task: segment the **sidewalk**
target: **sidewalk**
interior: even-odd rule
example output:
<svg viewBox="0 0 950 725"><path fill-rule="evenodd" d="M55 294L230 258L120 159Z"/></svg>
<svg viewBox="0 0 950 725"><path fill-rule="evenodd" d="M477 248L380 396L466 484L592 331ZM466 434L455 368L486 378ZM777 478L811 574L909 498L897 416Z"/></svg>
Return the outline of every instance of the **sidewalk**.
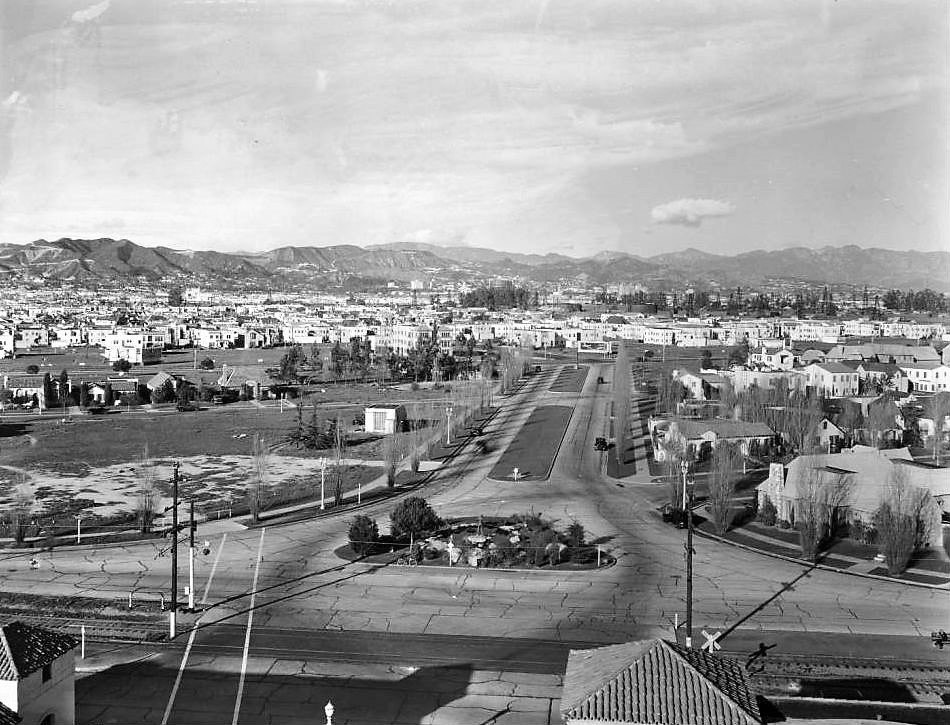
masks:
<svg viewBox="0 0 950 725"><path fill-rule="evenodd" d="M835 543L823 552L817 562L820 567L854 574L944 588L950 585L950 567L945 571L910 566L898 577L888 576L884 563L872 557L864 558L835 550ZM781 531L786 534L786 538L768 535L748 525L732 529L722 537L702 526L696 530L700 535L735 544L769 555L775 555L809 564L801 556L801 551L797 543L791 539L794 534L791 529ZM873 547L868 547L870 553Z"/></svg>

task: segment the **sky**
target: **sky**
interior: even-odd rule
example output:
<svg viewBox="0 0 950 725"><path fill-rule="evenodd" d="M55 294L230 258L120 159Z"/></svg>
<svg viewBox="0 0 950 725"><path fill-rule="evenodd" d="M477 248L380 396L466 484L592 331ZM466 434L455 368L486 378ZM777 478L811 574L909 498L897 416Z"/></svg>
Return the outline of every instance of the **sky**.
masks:
<svg viewBox="0 0 950 725"><path fill-rule="evenodd" d="M254 252L286 245L374 244L411 241L583 256L610 249L646 256L691 248L722 254L797 246L846 245L950 252L950 49L949 7L944 0L749 1L742 2L623 0L179 0L1 0L0 5L0 243L23 243L38 239L113 237L172 248Z"/></svg>

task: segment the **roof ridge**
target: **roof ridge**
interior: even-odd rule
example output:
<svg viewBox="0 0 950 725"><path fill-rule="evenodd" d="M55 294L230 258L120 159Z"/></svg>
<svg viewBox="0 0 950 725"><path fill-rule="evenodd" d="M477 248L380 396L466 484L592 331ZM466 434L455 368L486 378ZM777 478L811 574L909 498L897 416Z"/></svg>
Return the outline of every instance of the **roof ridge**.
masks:
<svg viewBox="0 0 950 725"><path fill-rule="evenodd" d="M659 638L655 638L650 645L640 653L641 656L632 662L627 662L614 671L609 675L601 679L599 683L593 685L593 688L581 696L576 698L574 703L568 703L566 707L570 710L576 709L606 687L605 683L611 682L621 675L624 671L630 668L646 654L654 649L660 640ZM620 649L644 640L634 640L634 641L579 650L571 650L571 652L578 652L582 657L584 652L594 656L599 656L592 653L598 653L603 654L603 650L607 648L613 648Z"/></svg>
<svg viewBox="0 0 950 725"><path fill-rule="evenodd" d="M663 639L659 639L660 643L668 649L693 672L705 682L717 693L735 708L754 721L761 723L763 718L753 715L730 695L722 691L716 682L709 676L701 672L682 654L678 650L680 645L671 643ZM697 654L701 657L703 657L701 649Z"/></svg>
<svg viewBox="0 0 950 725"><path fill-rule="evenodd" d="M12 650L8 641L6 631L7 627L18 622L18 620L15 620L4 625L0 626L0 641L3 649L2 653L8 660L16 680L20 678L20 673L17 667L16 662L13 656Z"/></svg>

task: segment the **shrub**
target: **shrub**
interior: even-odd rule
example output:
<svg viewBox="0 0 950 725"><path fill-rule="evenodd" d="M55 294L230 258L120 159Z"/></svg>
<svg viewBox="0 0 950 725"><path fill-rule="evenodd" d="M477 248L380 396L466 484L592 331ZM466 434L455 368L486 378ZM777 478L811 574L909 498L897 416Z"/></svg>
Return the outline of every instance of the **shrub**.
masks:
<svg viewBox="0 0 950 725"><path fill-rule="evenodd" d="M549 544L557 545L557 535L553 530L546 528L542 528L532 531L529 541L529 562L537 566L541 566L545 563L549 556L549 552L547 548Z"/></svg>
<svg viewBox="0 0 950 725"><path fill-rule="evenodd" d="M443 522L435 513L428 502L422 497L414 496L401 501L391 513L391 528L393 536L398 538L408 536L418 537L420 534L437 529L442 526Z"/></svg>
<svg viewBox="0 0 950 725"><path fill-rule="evenodd" d="M576 548L584 546L585 540L585 531L583 525L574 520L568 528L567 535L568 544L573 548Z"/></svg>
<svg viewBox="0 0 950 725"><path fill-rule="evenodd" d="M777 510L770 497L766 496L763 499L756 516L757 521L766 526L772 526L776 525L777 517Z"/></svg>
<svg viewBox="0 0 950 725"><path fill-rule="evenodd" d="M413 381L410 386L411 391L418 391L420 388L418 382Z"/></svg>
<svg viewBox="0 0 950 725"><path fill-rule="evenodd" d="M778 528L786 530L791 528L791 525L789 521L783 519L779 519L776 523Z"/></svg>
<svg viewBox="0 0 950 725"><path fill-rule="evenodd" d="M213 370L215 366L215 361L209 357L204 357L199 363L199 368L203 370Z"/></svg>
<svg viewBox="0 0 950 725"><path fill-rule="evenodd" d="M371 553L375 546L379 538L378 527L376 521L365 515L358 515L351 524L349 530L349 540L351 550L358 555L363 556Z"/></svg>

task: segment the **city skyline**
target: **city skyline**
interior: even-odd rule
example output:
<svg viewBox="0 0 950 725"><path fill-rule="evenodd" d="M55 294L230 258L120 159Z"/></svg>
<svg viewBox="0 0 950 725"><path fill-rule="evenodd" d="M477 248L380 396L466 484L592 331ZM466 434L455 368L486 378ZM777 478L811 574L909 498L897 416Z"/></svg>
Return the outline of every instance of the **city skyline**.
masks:
<svg viewBox="0 0 950 725"><path fill-rule="evenodd" d="M641 3L398 4L343 2L283 2L206 5L49 0L38 3L4 3L1 40L12 73L0 81L0 242L17 243L64 237L123 237L146 246L252 252L284 246L366 245L410 241L584 257L609 249L646 257L690 247L726 256L756 249L839 246L948 250L947 63L946 10L938 3L824 3L654 6Z"/></svg>

